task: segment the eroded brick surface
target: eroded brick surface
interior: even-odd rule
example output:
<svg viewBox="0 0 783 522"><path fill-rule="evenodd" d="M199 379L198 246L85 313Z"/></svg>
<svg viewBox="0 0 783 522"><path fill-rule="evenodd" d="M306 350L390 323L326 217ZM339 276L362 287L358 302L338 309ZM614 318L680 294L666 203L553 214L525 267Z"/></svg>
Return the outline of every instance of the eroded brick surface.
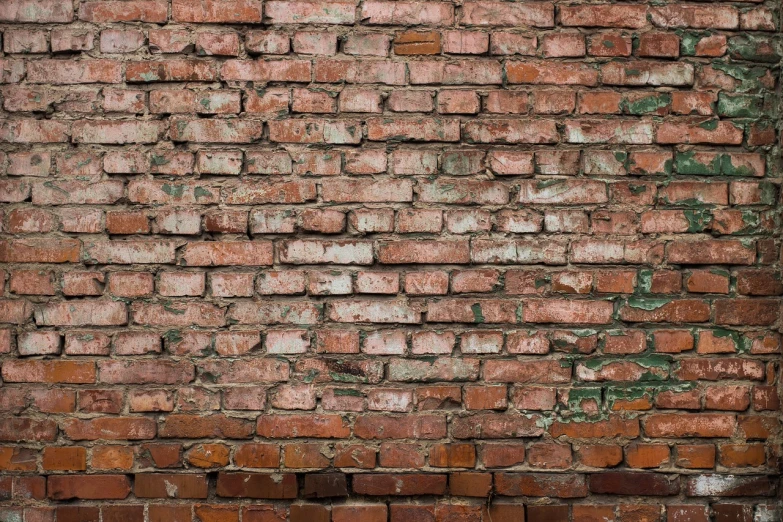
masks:
<svg viewBox="0 0 783 522"><path fill-rule="evenodd" d="M540 522L776 522L781 520L780 249L779 1L614 3L450 0L0 0L0 521L240 522Z"/></svg>

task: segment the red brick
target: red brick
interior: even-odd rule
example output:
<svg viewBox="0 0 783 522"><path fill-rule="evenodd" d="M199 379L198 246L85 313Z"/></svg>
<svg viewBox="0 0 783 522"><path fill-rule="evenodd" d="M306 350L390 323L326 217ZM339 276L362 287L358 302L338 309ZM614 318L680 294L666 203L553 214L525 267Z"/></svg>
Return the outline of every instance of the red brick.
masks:
<svg viewBox="0 0 783 522"><path fill-rule="evenodd" d="M137 498L168 498L191 499L207 499L207 476L203 474L162 474L158 473L154 474L144 473L135 475L134 488L134 493Z"/></svg>
<svg viewBox="0 0 783 522"><path fill-rule="evenodd" d="M626 447L626 463L633 468L654 468L667 465L669 461L669 450L668 446L657 444L635 444Z"/></svg>
<svg viewBox="0 0 783 522"><path fill-rule="evenodd" d="M353 477L353 488L354 492L361 495L376 496L402 496L414 494L419 495L441 495L445 493L447 485L447 476L440 474L358 474Z"/></svg>
<svg viewBox="0 0 783 522"><path fill-rule="evenodd" d="M191 449L186 456L187 461L192 465L199 468L214 468L226 466L229 461L229 456L230 450L229 446L222 444L202 444Z"/></svg>
<svg viewBox="0 0 783 522"><path fill-rule="evenodd" d="M28 63L27 79L33 83L73 84L90 83L120 83L122 79L122 70L120 62L109 60L93 60L78 62L70 62L58 60L42 60Z"/></svg>
<svg viewBox="0 0 783 522"><path fill-rule="evenodd" d="M280 461L280 450L277 445L269 444L244 444L235 451L234 458L234 463L238 466L252 468L274 468L278 466Z"/></svg>
<svg viewBox="0 0 783 522"><path fill-rule="evenodd" d="M422 5L411 2L406 2L393 7L381 1L372 1L362 6L362 18L370 24L391 24L410 23L414 20L417 24L428 25L450 25L454 18L453 7L449 5Z"/></svg>
<svg viewBox="0 0 783 522"><path fill-rule="evenodd" d="M133 449L120 446L101 446L93 449L91 463L94 468L105 470L129 470L133 467L134 455Z"/></svg>
<svg viewBox="0 0 783 522"><path fill-rule="evenodd" d="M86 449L82 447L44 447L42 465L45 470L68 471L81 471L86 470Z"/></svg>
<svg viewBox="0 0 783 522"><path fill-rule="evenodd" d="M434 108L433 93L425 91L414 91L396 90L389 94L387 102L389 110L396 112L431 112Z"/></svg>
<svg viewBox="0 0 783 522"><path fill-rule="evenodd" d="M286 499L295 498L297 494L296 476L292 474L272 475L248 473L219 473L217 480L217 496L235 498L240 497L255 498Z"/></svg>
<svg viewBox="0 0 783 522"><path fill-rule="evenodd" d="M393 50L396 55L426 55L439 54L441 50L441 35L437 32L406 32L396 36L393 42Z"/></svg>
<svg viewBox="0 0 783 522"><path fill-rule="evenodd" d="M379 248L379 261L384 264L413 263L438 263L445 259L450 263L465 263L469 262L468 244L460 241L443 243L434 243L426 241L400 241L392 243L381 244Z"/></svg>
<svg viewBox="0 0 783 522"><path fill-rule="evenodd" d="M98 23L107 22L126 22L139 21L157 23L164 23L168 16L166 3L159 0L143 0L127 4L120 1L98 2L94 1L82 3L80 7L79 18L86 21Z"/></svg>
<svg viewBox="0 0 783 522"><path fill-rule="evenodd" d="M468 25L488 26L515 26L552 27L554 23L554 11L553 6L548 4L536 5L508 4L500 2L490 2L468 1L464 7L463 22Z"/></svg>
<svg viewBox="0 0 783 522"><path fill-rule="evenodd" d="M683 520L776 518L771 504L728 501L732 495L770 495L776 454L765 442L781 435L776 423L780 304L777 165L770 155L777 137L772 119L776 20L771 6L482 2L214 0L83 0L77 8L51 1L7 0L0 8L5 56L0 62L4 119L0 126L0 202L0 264L0 298L1 409L9 419L0 425L0 498L13 502L2 514L35 522L91 520L278 522L302 520L596 520ZM70 498L103 495L98 476L127 484L134 470L137 498L158 498L147 507L135 502L91 506L58 506L46 493ZM683 483L685 497L710 498L679 503L628 500L628 496L677 496ZM352 474L328 473L281 474L283 468L316 472L333 466ZM391 506L359 499L365 495L399 497ZM332 505L298 500L300 484L306 499L345 498ZM274 500L239 508L241 497ZM684 480L667 473L672 465L691 474ZM480 504L489 495L510 497L505 501Z"/></svg>
<svg viewBox="0 0 783 522"><path fill-rule="evenodd" d="M494 55L513 55L515 54L532 56L536 54L537 38L533 36L507 32L492 32L490 40L490 53Z"/></svg>
<svg viewBox="0 0 783 522"><path fill-rule="evenodd" d="M541 48L543 56L548 57L577 57L585 55L585 47L584 36L579 33L571 32L558 33L548 34L542 39Z"/></svg>
<svg viewBox="0 0 783 522"><path fill-rule="evenodd" d="M3 379L8 382L36 382L59 383L95 383L95 367L93 362L25 360L12 360L6 362L2 368Z"/></svg>
<svg viewBox="0 0 783 522"><path fill-rule="evenodd" d="M259 435L277 438L285 438L306 436L312 438L344 438L348 432L348 428L340 415L322 415L274 415L258 417L256 430Z"/></svg>
<svg viewBox="0 0 783 522"><path fill-rule="evenodd" d="M449 489L450 493L457 496L478 497L487 497L492 487L492 475L489 473L467 472L462 472L458 473L453 473L449 475Z"/></svg>
<svg viewBox="0 0 783 522"><path fill-rule="evenodd" d="M55 511L57 520L69 522L100 522L100 508L96 506L61 505L56 507Z"/></svg>
<svg viewBox="0 0 783 522"><path fill-rule="evenodd" d="M572 460L571 449L569 445L565 444L535 443L528 448L527 455L528 462L532 467L546 469L564 469L571 466Z"/></svg>
<svg viewBox="0 0 783 522"><path fill-rule="evenodd" d="M532 62L507 62L506 67L506 74L510 83L517 84L543 84L566 85L578 85L593 86L597 84L598 74L597 70L587 65L579 64Z"/></svg>
<svg viewBox="0 0 783 522"><path fill-rule="evenodd" d="M111 499L125 499L130 493L130 482L125 475L86 475L78 476L54 475L48 477L47 488L49 498L57 500L80 499L100 500Z"/></svg>
<svg viewBox="0 0 783 522"><path fill-rule="evenodd" d="M497 473L494 475L495 481L495 488L498 495L505 496L530 496L535 497L550 496L560 498L578 498L587 496L587 486L583 475L563 475L528 473L523 474L507 473Z"/></svg>
<svg viewBox="0 0 783 522"><path fill-rule="evenodd" d="M252 431L252 425L246 420L221 414L214 414L202 417L193 415L178 414L167 416L160 430L160 436L166 438L218 438L222 437L231 438L249 438Z"/></svg>
<svg viewBox="0 0 783 522"><path fill-rule="evenodd" d="M387 509L386 505L358 504L345 504L333 506L332 512L332 522L349 522L353 520L361 520L369 522L383 522L387 520Z"/></svg>
<svg viewBox="0 0 783 522"><path fill-rule="evenodd" d="M700 444L696 445L677 445L677 455L676 464L682 467L692 469L710 469L714 466L716 455L716 451L715 446L706 444Z"/></svg>
<svg viewBox="0 0 783 522"><path fill-rule="evenodd" d="M220 69L220 75L223 80L264 81L310 82L311 77L311 61L297 60L282 60L258 62L239 60L227 60Z"/></svg>
<svg viewBox="0 0 783 522"><path fill-rule="evenodd" d="M470 410L493 409L504 410L507 405L507 388L504 386L493 386L491 387L466 387L464 391L464 397L465 407Z"/></svg>
<svg viewBox="0 0 783 522"><path fill-rule="evenodd" d="M413 415L389 417L378 415L364 415L356 418L354 430L355 435L362 439L400 439L411 438L434 439L442 437L446 431L446 425L444 417L429 415Z"/></svg>
<svg viewBox="0 0 783 522"><path fill-rule="evenodd" d="M70 419L63 424L62 429L71 440L140 440L154 438L156 431L156 424L149 419L141 417L107 417L88 420Z"/></svg>

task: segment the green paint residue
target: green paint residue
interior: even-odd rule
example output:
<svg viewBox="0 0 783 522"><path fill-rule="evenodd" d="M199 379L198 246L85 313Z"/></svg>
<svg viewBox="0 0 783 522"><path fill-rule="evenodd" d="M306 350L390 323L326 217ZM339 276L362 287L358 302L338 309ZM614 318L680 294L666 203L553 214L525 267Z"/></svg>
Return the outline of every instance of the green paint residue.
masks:
<svg viewBox="0 0 783 522"><path fill-rule="evenodd" d="M656 310L670 303L672 299L658 298L629 297L626 301L628 307L650 311Z"/></svg>
<svg viewBox="0 0 783 522"><path fill-rule="evenodd" d="M485 323L485 318L483 315L480 303L475 303L471 305L471 309L474 317L474 322L479 323Z"/></svg>
<svg viewBox="0 0 783 522"><path fill-rule="evenodd" d="M717 119L710 119L712 120L707 120L699 124L698 123L698 127L703 129L705 130L712 131L716 130L719 124L719 120Z"/></svg>
<svg viewBox="0 0 783 522"><path fill-rule="evenodd" d="M338 389L334 389L334 396L344 396L363 397L363 393L358 390L354 389L336 388Z"/></svg>
<svg viewBox="0 0 783 522"><path fill-rule="evenodd" d="M213 194L209 191L200 186L196 186L194 189L194 197L197 199L204 197L211 197Z"/></svg>
<svg viewBox="0 0 783 522"><path fill-rule="evenodd" d="M161 188L163 192L172 197L179 198L183 196L186 186L184 185L172 185L168 183L164 183Z"/></svg>
<svg viewBox="0 0 783 522"><path fill-rule="evenodd" d="M583 404L586 402L594 401L599 410L602 400L602 389L594 387L592 388L574 388L569 390L567 404L569 410L580 412L584 412Z"/></svg>
<svg viewBox="0 0 783 522"><path fill-rule="evenodd" d="M715 175L720 174L721 168L721 154L716 154L709 163L702 163L696 159L696 153L692 151L687 152L677 153L675 157L676 166L678 174L697 175Z"/></svg>
<svg viewBox="0 0 783 522"><path fill-rule="evenodd" d="M182 341L183 339L182 335L180 331L175 329L166 331L163 335L163 338L170 344L176 344Z"/></svg>
<svg viewBox="0 0 783 522"><path fill-rule="evenodd" d="M639 273L639 281L638 285L639 291L643 293L648 294L652 292L652 285L653 271L649 269L642 269Z"/></svg>
<svg viewBox="0 0 783 522"><path fill-rule="evenodd" d="M658 112L661 109L668 107L671 103L671 95L666 93L660 94L656 93L648 96L631 101L625 98L621 104L621 108L628 113L634 115L640 115Z"/></svg>
<svg viewBox="0 0 783 522"><path fill-rule="evenodd" d="M697 209L693 210L686 210L682 212L689 224L688 228L688 232L693 233L703 232L711 222L712 218L712 215L709 211L701 209Z"/></svg>
<svg viewBox="0 0 783 522"><path fill-rule="evenodd" d="M762 98L758 96L743 94L738 94L734 95L720 92L719 96L717 108L719 116L732 117L736 117L755 118L760 116L761 112Z"/></svg>

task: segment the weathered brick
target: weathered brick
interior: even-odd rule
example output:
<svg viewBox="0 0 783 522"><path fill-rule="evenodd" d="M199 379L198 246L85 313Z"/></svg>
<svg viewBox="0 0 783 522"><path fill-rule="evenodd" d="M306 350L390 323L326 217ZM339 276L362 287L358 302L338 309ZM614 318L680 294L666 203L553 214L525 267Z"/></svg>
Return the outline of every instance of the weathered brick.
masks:
<svg viewBox="0 0 783 522"><path fill-rule="evenodd" d="M54 475L47 478L47 488L49 498L57 500L80 499L102 500L126 498L130 492L130 482L125 475L86 475L81 477L62 475Z"/></svg>
<svg viewBox="0 0 783 522"><path fill-rule="evenodd" d="M155 422L150 419L139 417L105 417L88 420L74 419L67 420L62 426L64 432L71 440L141 440L154 438L157 430Z"/></svg>
<svg viewBox="0 0 783 522"><path fill-rule="evenodd" d="M138 21L154 23L165 23L168 17L167 2L159 0L143 0L130 3L110 0L111 1L90 1L80 4L79 19L90 22L98 23L115 22L131 22Z"/></svg>
<svg viewBox="0 0 783 522"><path fill-rule="evenodd" d="M772 5L630 4L477 1L347 0L116 0L69 2L6 0L0 7L5 57L0 60L0 96L7 116L0 124L0 264L1 411L8 417L0 426L0 499L11 501L0 519L61 522L102 520L291 522L521 520L776 520L777 388L781 296L776 141L777 13Z"/></svg>
<svg viewBox="0 0 783 522"><path fill-rule="evenodd" d="M465 3L462 21L467 25L488 26L509 26L550 27L554 26L554 6L548 2L533 5L513 4L508 4L501 2L486 2L470 1Z"/></svg>
<svg viewBox="0 0 783 522"><path fill-rule="evenodd" d="M503 473L496 473L494 477L497 494L504 496L532 496L536 497L549 496L560 498L578 498L587 496L587 487L585 477L581 475L558 475L529 473L525 474Z"/></svg>
<svg viewBox="0 0 783 522"><path fill-rule="evenodd" d="M352 24L355 19L355 2L325 2L314 4L305 1L296 2L271 1L265 4L265 15L275 24Z"/></svg>
<svg viewBox="0 0 783 522"><path fill-rule="evenodd" d="M372 0L362 5L361 18L370 24L388 24L397 25L401 23L423 25L450 25L454 19L454 7L447 3L422 4L415 2L399 2L392 4L385 1L376 1Z"/></svg>
<svg viewBox="0 0 783 522"><path fill-rule="evenodd" d="M441 34L437 32L418 32L412 31L397 35L393 42L393 50L396 55L427 55L438 54L441 50Z"/></svg>
<svg viewBox="0 0 783 522"><path fill-rule="evenodd" d="M207 476L202 474L154 474L143 473L135 475L134 493L137 498L169 498L192 499L204 499L207 495Z"/></svg>
<svg viewBox="0 0 783 522"><path fill-rule="evenodd" d="M359 494L373 496L424 494L442 495L446 491L447 476L440 474L361 474L354 477L353 490Z"/></svg>
<svg viewBox="0 0 783 522"><path fill-rule="evenodd" d="M245 81L276 81L299 82L309 82L311 78L311 61L296 60L257 61L239 60L227 60L220 69L220 77L224 80L230 81L234 80Z"/></svg>

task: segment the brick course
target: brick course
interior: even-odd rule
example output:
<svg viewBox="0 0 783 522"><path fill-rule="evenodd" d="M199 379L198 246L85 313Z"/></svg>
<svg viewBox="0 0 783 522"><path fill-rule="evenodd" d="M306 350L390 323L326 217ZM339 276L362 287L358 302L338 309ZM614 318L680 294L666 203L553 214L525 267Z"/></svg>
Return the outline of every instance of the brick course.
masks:
<svg viewBox="0 0 783 522"><path fill-rule="evenodd" d="M701 3L605 3L400 0L3 0L0 4L0 294L0 521L239 522L563 521L770 522L781 520L780 309L780 3L771 1Z"/></svg>

